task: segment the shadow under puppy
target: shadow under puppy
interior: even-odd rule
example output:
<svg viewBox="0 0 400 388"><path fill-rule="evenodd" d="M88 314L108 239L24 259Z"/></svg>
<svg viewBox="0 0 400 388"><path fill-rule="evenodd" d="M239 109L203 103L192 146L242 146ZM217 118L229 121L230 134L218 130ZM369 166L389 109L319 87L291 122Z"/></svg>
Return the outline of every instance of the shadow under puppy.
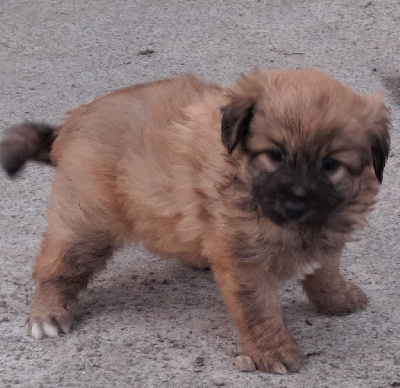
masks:
<svg viewBox="0 0 400 388"><path fill-rule="evenodd" d="M34 267L35 291L27 325L29 334L38 339L69 331L73 322L71 305L92 274L103 267L114 251L126 240L141 241L150 250L194 266L211 267L226 304L240 332L243 352L251 357L258 369L277 373L298 372L302 363L301 351L285 327L277 289L278 282L293 277L299 278L310 300L322 311L329 314L346 314L366 307L368 297L355 285L346 281L339 272L339 258L344 245L354 231L362 227L376 197L389 149L389 116L378 95L361 96L319 71L312 70L255 72L241 77L233 88L222 88L189 75L125 88L104 96L71 112L61 127L53 128L39 124L25 123L7 130L0 146L2 167L12 176L30 159L49 162L56 166L47 215L48 226Z"/></svg>

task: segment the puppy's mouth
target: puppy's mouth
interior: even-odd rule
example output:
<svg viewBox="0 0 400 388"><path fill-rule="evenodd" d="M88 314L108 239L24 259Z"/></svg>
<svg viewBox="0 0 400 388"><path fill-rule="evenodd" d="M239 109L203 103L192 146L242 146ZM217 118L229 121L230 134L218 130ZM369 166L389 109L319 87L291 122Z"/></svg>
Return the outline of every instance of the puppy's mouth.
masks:
<svg viewBox="0 0 400 388"><path fill-rule="evenodd" d="M308 204L292 202L282 204L278 203L273 206L259 206L263 216L269 219L279 226L288 228L318 226L322 226L325 222L328 216L326 211L322 212L317 209L312 207Z"/></svg>
<svg viewBox="0 0 400 388"><path fill-rule="evenodd" d="M342 202L341 198L337 198L332 195L328 197L323 197L319 195L299 197L284 195L279 192L266 192L263 190L257 190L256 186L253 190L253 200L257 203L260 215L266 217L280 227L290 228L313 227L322 227L328 220L329 216L336 211Z"/></svg>

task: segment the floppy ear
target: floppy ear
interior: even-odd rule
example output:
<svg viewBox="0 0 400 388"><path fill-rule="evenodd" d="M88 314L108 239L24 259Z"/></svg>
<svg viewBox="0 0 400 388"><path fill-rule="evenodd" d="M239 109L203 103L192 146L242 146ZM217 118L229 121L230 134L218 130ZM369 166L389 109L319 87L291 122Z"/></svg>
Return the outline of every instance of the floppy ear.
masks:
<svg viewBox="0 0 400 388"><path fill-rule="evenodd" d="M243 139L248 131L249 126L253 115L254 105L254 101L249 98L242 97L234 100L230 103L222 108L221 109L222 116L221 121L221 134L222 142L227 149L230 155L235 148Z"/></svg>
<svg viewBox="0 0 400 388"><path fill-rule="evenodd" d="M368 123L370 138L370 147L374 171L376 176L380 183L382 183L384 168L388 157L390 145L390 136L389 132L390 120L390 115L388 110L382 103L382 94L377 94L375 95L367 96L367 101L369 106L370 112L368 119Z"/></svg>
<svg viewBox="0 0 400 388"><path fill-rule="evenodd" d="M388 156L390 144L390 140L388 131L386 129L386 133L381 133L373 138L371 145L371 150L374 170L376 176L380 183L382 183L384 169Z"/></svg>

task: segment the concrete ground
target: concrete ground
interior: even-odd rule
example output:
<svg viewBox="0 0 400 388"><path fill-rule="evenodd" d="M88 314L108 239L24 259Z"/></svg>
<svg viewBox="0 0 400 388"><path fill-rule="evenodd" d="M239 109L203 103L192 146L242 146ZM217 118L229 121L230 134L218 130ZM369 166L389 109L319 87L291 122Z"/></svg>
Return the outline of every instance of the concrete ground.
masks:
<svg viewBox="0 0 400 388"><path fill-rule="evenodd" d="M361 285L370 297L370 305L365 311L346 317L331 318L317 314L294 282L282 286L282 298L288 326L304 351L306 364L299 374L280 376L261 373L241 373L232 365L232 357L238 350L238 336L210 274L192 270L170 261L165 261L139 247L130 247L119 253L104 272L95 279L81 298L79 318L75 330L68 336L37 342L25 336L23 326L32 292L31 270L45 224L44 216L52 175L51 168L30 165L18 180L12 182L0 176L0 387L290 387L319 388L328 387L361 388L400 387L400 325L399 249L400 137L398 132L400 117L400 8L398 0L299 0L295 1L231 0L196 1L102 0L2 0L0 8L0 111L1 129L29 118L59 124L65 111L118 87L184 72L193 72L208 79L226 84L232 83L239 74L257 65L267 68L317 67L324 70L362 93L383 90L393 116L393 144L379 200L367 229L361 233L359 241L349 245L344 255L342 268L347 277ZM152 49L154 53L141 55L140 50Z"/></svg>

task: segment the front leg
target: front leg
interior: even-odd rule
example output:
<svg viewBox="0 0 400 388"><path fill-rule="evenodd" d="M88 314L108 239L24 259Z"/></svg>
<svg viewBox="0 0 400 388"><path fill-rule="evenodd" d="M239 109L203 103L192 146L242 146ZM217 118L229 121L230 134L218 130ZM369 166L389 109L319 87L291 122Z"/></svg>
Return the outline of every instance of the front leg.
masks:
<svg viewBox="0 0 400 388"><path fill-rule="evenodd" d="M267 274L266 270L260 264L252 263L239 263L232 259L220 260L212 264L213 272L227 306L233 316L241 336L241 344L243 352L252 358L258 369L274 373L284 374L299 371L302 364L302 358L299 348L288 332L284 324L281 306L277 290L277 280L273 275Z"/></svg>
<svg viewBox="0 0 400 388"><path fill-rule="evenodd" d="M358 286L345 280L339 271L339 258L332 258L328 261L326 261L320 269L316 270L314 274L307 276L303 282L303 286L311 302L316 306L319 311L329 315L342 315L351 313L365 308L368 302L368 297Z"/></svg>

